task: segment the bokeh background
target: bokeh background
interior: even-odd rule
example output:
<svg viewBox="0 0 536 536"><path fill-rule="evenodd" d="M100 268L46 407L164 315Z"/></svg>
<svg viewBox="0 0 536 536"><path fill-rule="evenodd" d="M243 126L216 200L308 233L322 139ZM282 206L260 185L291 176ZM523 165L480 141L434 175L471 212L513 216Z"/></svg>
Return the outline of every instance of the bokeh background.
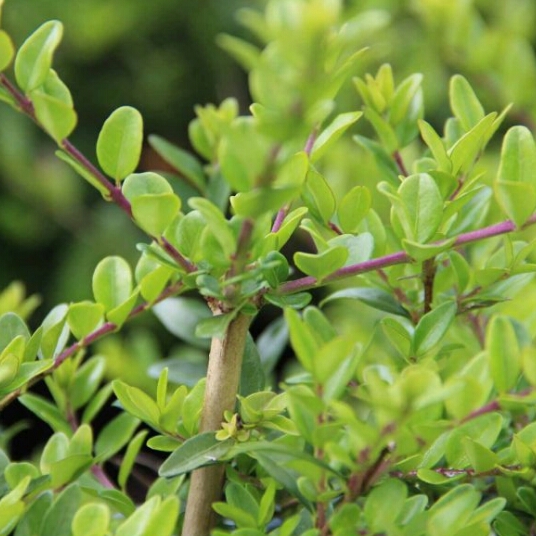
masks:
<svg viewBox="0 0 536 536"><path fill-rule="evenodd" d="M95 143L102 123L117 106L128 105L138 108L144 117L146 134L156 133L188 149L187 127L196 104L217 103L230 96L236 97L244 114L249 104L247 76L216 43L219 32L251 38L235 18L241 8L263 8L265 0L29 0L5 0L1 25L11 34L17 46L44 21L57 18L65 24L64 39L56 56L55 67L71 90L80 122L71 140L95 162ZM392 63L397 82L413 72L423 72L427 120L439 129L448 115L448 79L455 73L461 73L470 80L487 111L502 110L509 102L515 103L504 128L518 122L536 129L536 1L530 0L347 0L343 3L348 17L363 14L355 28L360 46L369 46L356 75L373 72L384 62ZM24 117L5 106L0 106L0 290L15 280L25 283L28 294L39 294L42 302L28 322L35 328L50 308L59 303L91 298L91 276L98 261L108 255L121 255L134 265L139 254L134 245L145 239L119 209L103 202L97 193L54 156L55 145ZM150 313L126 326L123 334L108 338L92 349L109 357L109 376L121 373L124 381L151 389L154 381L146 374L151 365L173 353L173 340ZM356 173L373 181L378 173L371 159L350 142L341 143L325 166L334 183L355 180ZM360 99L350 81L341 92L339 110L360 109ZM147 145L139 170L162 169L164 165ZM342 322L358 312L348 305L331 313ZM258 333L267 319L262 316L254 327ZM367 130L364 122L356 128ZM498 158L498 149L489 158Z"/></svg>

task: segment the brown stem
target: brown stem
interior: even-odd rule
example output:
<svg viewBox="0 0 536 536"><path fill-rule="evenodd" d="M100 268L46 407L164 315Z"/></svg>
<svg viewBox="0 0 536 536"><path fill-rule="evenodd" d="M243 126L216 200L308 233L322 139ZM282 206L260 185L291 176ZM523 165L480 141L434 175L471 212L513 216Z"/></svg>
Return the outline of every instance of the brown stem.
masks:
<svg viewBox="0 0 536 536"><path fill-rule="evenodd" d="M402 158L400 151L396 150L393 154L393 158L396 164L401 175L405 176L406 178L409 174Z"/></svg>
<svg viewBox="0 0 536 536"><path fill-rule="evenodd" d="M235 406L246 339L251 317L239 313L237 317L231 322L223 339L213 338L210 350L204 401L201 421L200 432L214 431L219 429L223 420L223 414L225 410L233 411ZM215 523L215 517L211 505L221 497L225 465L217 465L196 470L192 473L182 533L183 536L208 536ZM214 313L220 314L221 310Z"/></svg>
<svg viewBox="0 0 536 536"><path fill-rule="evenodd" d="M424 293L424 314L430 312L432 308L433 294L433 286L437 268L435 262L435 258L424 260L422 270Z"/></svg>

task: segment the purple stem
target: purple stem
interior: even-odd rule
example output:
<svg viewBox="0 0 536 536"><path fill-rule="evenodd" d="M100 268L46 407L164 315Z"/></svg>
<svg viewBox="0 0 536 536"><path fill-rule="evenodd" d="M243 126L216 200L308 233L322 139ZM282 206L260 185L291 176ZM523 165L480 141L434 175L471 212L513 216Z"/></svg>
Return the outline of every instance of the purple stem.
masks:
<svg viewBox="0 0 536 536"><path fill-rule="evenodd" d="M334 272L321 281L312 276L308 276L287 282L280 286L278 290L278 294L289 294L315 287L319 284L333 281L388 267L393 265L413 262L413 259L404 251L400 251L377 258L344 267ZM518 230L515 224L509 220L505 221L459 235L456 239L452 247L456 247ZM533 214L521 228L525 228L536 223L536 214ZM446 240L442 241L434 242L435 245L440 245L446 242Z"/></svg>

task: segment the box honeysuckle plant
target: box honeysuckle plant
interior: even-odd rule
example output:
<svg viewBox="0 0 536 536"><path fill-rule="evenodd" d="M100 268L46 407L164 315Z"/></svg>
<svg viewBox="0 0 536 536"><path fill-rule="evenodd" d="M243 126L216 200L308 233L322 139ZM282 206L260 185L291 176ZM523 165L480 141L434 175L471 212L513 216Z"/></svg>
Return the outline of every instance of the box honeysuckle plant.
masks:
<svg viewBox="0 0 536 536"><path fill-rule="evenodd" d="M450 116L440 130L425 120L422 75L415 73L400 81L387 63L371 75L360 72L364 50L357 46L363 13L347 18L339 0L269 0L265 11L241 10L240 19L254 36L254 43L224 34L219 42L249 73L250 115L239 115L235 99L196 108L188 133L195 156L154 134L146 140L176 173L137 172L144 139L142 115L128 105L115 110L104 123L96 141L96 159L81 152L69 139L78 121L70 91L51 64L63 33L60 21L45 22L16 50L7 32L0 29L0 100L31 120L57 144L57 155L146 234L135 267L118 256L107 256L95 267L89 299L55 306L33 332L26 324L38 298L25 299L18 284L11 285L0 296L0 409L20 403L49 425L53 433L32 460L11 461L8 441L0 455L0 534L22 536L168 536L353 535L508 536L534 533L536 525L536 422L536 355L533 307L534 242L530 228L536 221L536 144L527 126L507 126L509 108L488 112L466 78L455 74L449 82ZM163 366L154 394L121 381L104 382L106 358L92 354L92 344L149 310L193 353L207 352L209 368L192 383ZM374 161L382 179L373 184L355 168L350 181L335 184L326 163L341 145ZM141 451L162 452L160 468L143 501L131 495L130 476ZM255 340L248 331L259 310L268 306L281 312ZM289 343L297 362L281 376L274 373ZM105 406L119 406L120 412L99 428L92 425ZM339 325L333 312L350 302L359 313ZM340 109L339 90L354 86L353 109ZM119 455L118 474L109 475L104 464ZM36 383L46 383L49 398L31 391Z"/></svg>

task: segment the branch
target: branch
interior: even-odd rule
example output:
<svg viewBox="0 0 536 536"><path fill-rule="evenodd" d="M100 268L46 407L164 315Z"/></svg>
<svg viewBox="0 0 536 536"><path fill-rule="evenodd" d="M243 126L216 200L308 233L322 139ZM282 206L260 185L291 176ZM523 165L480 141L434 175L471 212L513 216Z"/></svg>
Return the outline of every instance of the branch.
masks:
<svg viewBox="0 0 536 536"><path fill-rule="evenodd" d="M108 193L111 200L118 206L136 223L131 210L131 205L122 192L120 187L114 185L108 179L69 139L65 138L59 143L59 147L67 153L95 179ZM21 111L46 133L48 134L36 117L33 104L30 99L18 90L4 74L0 74L0 85L4 86L9 93L13 96ZM178 250L163 237L154 237L149 235L151 239L159 243L170 256L182 267L188 272L195 271L195 267L186 259L182 255Z"/></svg>
<svg viewBox="0 0 536 536"><path fill-rule="evenodd" d="M347 266L335 271L330 275L320 281L312 276L308 276L286 282L279 287L278 293L282 295L289 294L316 287L321 284L339 280L375 270L379 270L393 265L410 263L415 262L406 251L399 251L394 253L359 263ZM530 226L536 223L536 214L533 214L519 230L512 221L508 220L459 235L453 244L452 249L470 243L520 230ZM432 243L435 245L441 245L447 242L448 239Z"/></svg>
<svg viewBox="0 0 536 536"><path fill-rule="evenodd" d="M493 468L487 471L478 472L470 468L464 469L460 469L439 467L431 470L439 474L449 478L455 477L460 475L464 475L468 477L475 478L493 476L504 476L504 470L513 471L517 471L523 469L522 465L516 464L515 465L511 465ZM393 477L402 479L413 478L417 478L418 470L413 470L406 473L401 471L392 471L388 474Z"/></svg>
<svg viewBox="0 0 536 536"><path fill-rule="evenodd" d="M200 430L201 433L220 429L224 411L234 411L245 345L251 317L239 313L230 324L223 339L213 338L210 352ZM183 528L182 532L183 536L208 536L214 524L214 513L212 509L212 504L220 499L225 471L225 463L194 470L191 476ZM221 314L217 309L214 314Z"/></svg>
<svg viewBox="0 0 536 536"><path fill-rule="evenodd" d="M85 337L65 349L55 357L52 367L32 378L24 385L4 396L0 401L0 411L2 410L24 393L29 388L51 374L64 362L73 355L108 334L117 330L118 326L111 322L107 322ZM177 282L167 287L159 296L155 301L143 303L134 308L128 316L128 320L133 318L144 312L155 304L169 297L178 293L183 287L182 282Z"/></svg>

